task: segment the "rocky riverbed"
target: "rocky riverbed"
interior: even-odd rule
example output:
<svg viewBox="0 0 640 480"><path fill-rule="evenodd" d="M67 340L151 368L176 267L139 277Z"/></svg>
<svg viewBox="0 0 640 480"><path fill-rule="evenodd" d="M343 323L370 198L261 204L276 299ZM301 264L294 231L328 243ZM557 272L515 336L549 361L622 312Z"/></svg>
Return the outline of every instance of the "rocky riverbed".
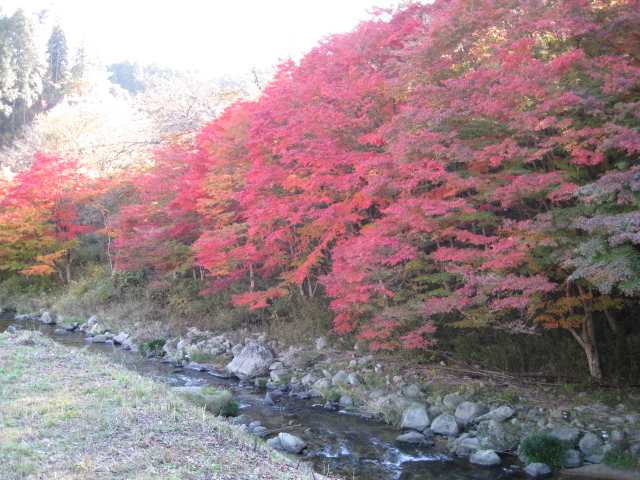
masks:
<svg viewBox="0 0 640 480"><path fill-rule="evenodd" d="M111 333L107 325L94 316L82 324L61 324L55 334L64 335L71 331L83 332L94 343L110 343L135 352L141 350L181 369L209 372L219 376L237 376L241 386L256 385L266 387L265 404L277 405L284 399L315 399L327 410L368 419L382 419L398 427L397 443L425 447L445 441L450 455L466 458L473 465L501 467L505 473L516 472L522 467L527 476L544 476L550 471L543 465L524 466L515 461L518 446L522 440L534 434L548 434L563 441L570 448L562 469L574 469L587 465L601 465L607 458L617 457L636 462L640 451L640 416L637 409L640 399L632 395L614 407L590 402L587 394L577 394L574 404L557 398L552 388L544 386L536 390L533 400L524 394L500 400L501 384L493 385L491 379L466 379L458 384L450 383L448 393L436 379L436 375L417 377L398 370L391 372L389 366L358 350L348 352L331 348L326 338L318 338L311 344L279 350L277 342L258 332L241 339L237 334L216 335L190 327L184 336L154 343L140 342L128 332ZM319 454L318 447L309 446L303 438L284 432L274 434L258 423L238 417L233 421L247 431L271 437L268 442L273 448L312 458ZM51 325L60 319L47 312L37 315L16 315L16 323L36 321ZM535 395L546 397L544 402L535 402Z"/></svg>

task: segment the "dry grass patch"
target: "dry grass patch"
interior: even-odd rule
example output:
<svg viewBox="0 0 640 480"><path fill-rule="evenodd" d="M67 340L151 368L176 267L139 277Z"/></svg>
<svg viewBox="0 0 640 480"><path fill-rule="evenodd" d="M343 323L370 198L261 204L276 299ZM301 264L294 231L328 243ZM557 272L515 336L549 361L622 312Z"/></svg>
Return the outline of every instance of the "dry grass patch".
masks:
<svg viewBox="0 0 640 480"><path fill-rule="evenodd" d="M107 358L80 350L71 350L44 338L36 332L27 332L16 335L0 334L0 478L8 480L19 479L240 479L309 480L315 477L308 469L286 463L282 457L268 449L262 441L244 435L224 421L185 401L164 385L138 375L110 362Z"/></svg>

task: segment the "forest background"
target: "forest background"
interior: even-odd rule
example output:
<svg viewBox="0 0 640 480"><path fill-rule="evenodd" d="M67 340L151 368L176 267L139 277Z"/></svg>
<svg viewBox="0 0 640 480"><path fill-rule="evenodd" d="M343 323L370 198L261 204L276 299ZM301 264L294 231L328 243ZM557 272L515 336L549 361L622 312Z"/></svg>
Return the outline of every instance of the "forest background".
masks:
<svg viewBox="0 0 640 480"><path fill-rule="evenodd" d="M158 322L221 331L245 328L265 330L282 337L330 334L418 363L436 360L436 350L487 368L637 385L640 377L640 328L638 321L640 286L640 0L600 0L438 0L431 4L409 3L394 11L379 9L349 33L329 36L298 61L283 61L269 80L261 71L242 81L234 78L205 79L200 75L123 62L104 68L81 48L71 60L61 27L52 30L45 59L39 58L32 42L34 26L22 11L0 18L0 126L3 174L0 190L0 306L24 309L51 308L73 319L97 314L144 323Z"/></svg>

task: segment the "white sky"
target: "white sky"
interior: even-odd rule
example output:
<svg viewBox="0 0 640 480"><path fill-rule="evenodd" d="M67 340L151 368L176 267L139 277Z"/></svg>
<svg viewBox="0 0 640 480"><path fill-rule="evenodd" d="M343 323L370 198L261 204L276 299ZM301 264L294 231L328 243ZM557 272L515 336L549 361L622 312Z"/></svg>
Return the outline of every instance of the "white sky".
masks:
<svg viewBox="0 0 640 480"><path fill-rule="evenodd" d="M19 7L28 14L48 8L51 12L50 19L58 18L67 38L71 54L80 40L106 64L127 60L144 64L154 63L171 68L197 69L214 74L244 74L254 67L261 68L275 65L278 59L290 56L296 58L302 53L309 51L325 35L349 31L361 20L367 18L366 10L374 6L390 7L398 5L398 0L184 0L180 2L157 0L0 0L3 15L11 15ZM50 23L45 36L50 33Z"/></svg>

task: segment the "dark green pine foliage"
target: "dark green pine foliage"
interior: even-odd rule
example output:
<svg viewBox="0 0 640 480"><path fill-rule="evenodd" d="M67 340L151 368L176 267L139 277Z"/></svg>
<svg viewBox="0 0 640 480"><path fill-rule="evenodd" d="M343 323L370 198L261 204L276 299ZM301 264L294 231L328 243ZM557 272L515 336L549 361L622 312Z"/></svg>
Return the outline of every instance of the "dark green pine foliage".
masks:
<svg viewBox="0 0 640 480"><path fill-rule="evenodd" d="M44 79L43 92L43 98L46 103L45 108L51 108L57 104L63 99L66 89L68 77L68 50L66 37L60 25L55 25L47 44L47 71Z"/></svg>
<svg viewBox="0 0 640 480"><path fill-rule="evenodd" d="M22 9L18 9L11 18L3 17L1 22L0 37L2 61L8 62L8 69L4 69L1 75L5 78L0 82L6 85L2 92L2 104L3 116L0 128L0 143L5 144L13 138L23 126L30 122L39 108L38 101L41 91L40 86L41 82L40 67L34 43L32 25Z"/></svg>

